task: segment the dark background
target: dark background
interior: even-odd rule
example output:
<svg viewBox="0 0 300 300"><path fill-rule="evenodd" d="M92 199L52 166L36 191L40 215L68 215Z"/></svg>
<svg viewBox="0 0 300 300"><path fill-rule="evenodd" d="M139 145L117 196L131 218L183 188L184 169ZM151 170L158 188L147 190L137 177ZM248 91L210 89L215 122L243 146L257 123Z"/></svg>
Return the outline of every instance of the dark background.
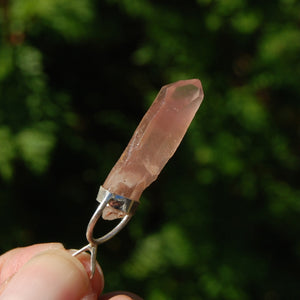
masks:
<svg viewBox="0 0 300 300"><path fill-rule="evenodd" d="M235 0L160 1L140 0L60 0L1 0L0 89L0 251L4 252L12 248L42 242L59 241L69 248L79 248L86 244L85 235L86 226L97 204L95 200L99 187L127 144L135 128L162 85L182 79L200 78L204 87L205 99L183 142L156 182L144 193L138 211L127 227L113 239L100 247L98 257L106 277L106 291L121 289L133 291L150 300L179 299L262 299L266 300L299 299L300 235L299 143L300 126L299 109L300 87L300 2L293 0L259 1ZM106 231L107 224L99 225L99 231Z"/></svg>

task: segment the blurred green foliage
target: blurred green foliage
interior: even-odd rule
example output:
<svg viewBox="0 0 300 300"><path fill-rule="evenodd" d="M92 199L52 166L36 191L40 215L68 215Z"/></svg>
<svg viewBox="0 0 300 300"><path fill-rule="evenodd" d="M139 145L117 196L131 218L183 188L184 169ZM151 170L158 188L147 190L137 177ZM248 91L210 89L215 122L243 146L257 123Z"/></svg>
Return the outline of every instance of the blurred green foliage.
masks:
<svg viewBox="0 0 300 300"><path fill-rule="evenodd" d="M179 299L276 300L281 299L299 299L300 240L299 134L300 64L300 2L295 0L257 1L237 0L152 1L148 0L59 0L1 0L0 83L0 248L2 252L14 247L40 242L59 241L70 247L81 247L85 242L85 227L96 205L94 200L99 186L121 153L142 116L162 85L181 79L200 78L204 87L205 99L183 143L156 183L144 193L138 212L125 230L99 249L99 259L106 275L106 290L128 289L150 300Z"/></svg>

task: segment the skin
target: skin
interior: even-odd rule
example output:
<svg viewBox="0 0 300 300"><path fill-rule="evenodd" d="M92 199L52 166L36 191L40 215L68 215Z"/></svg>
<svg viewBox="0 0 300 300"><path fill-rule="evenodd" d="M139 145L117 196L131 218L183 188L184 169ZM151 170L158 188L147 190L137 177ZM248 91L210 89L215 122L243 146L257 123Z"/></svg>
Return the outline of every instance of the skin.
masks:
<svg viewBox="0 0 300 300"><path fill-rule="evenodd" d="M27 247L14 249L0 256L0 300L38 300L42 299L47 300L132 300L141 300L143 299L131 293L120 291L102 295L104 284L104 279L102 271L98 264L93 278L89 279L90 261L90 256L86 253L79 254L76 258L72 256L72 250L66 250L61 243L48 243L46 244L39 244Z"/></svg>

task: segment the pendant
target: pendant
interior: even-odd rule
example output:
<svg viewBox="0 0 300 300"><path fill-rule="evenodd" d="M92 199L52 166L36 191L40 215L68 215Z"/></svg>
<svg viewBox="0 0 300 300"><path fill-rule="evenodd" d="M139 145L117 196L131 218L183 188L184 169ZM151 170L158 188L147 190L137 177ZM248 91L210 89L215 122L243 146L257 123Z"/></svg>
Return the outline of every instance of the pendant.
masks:
<svg viewBox="0 0 300 300"><path fill-rule="evenodd" d="M184 136L202 101L204 96L201 83L198 79L189 79L175 82L162 87L156 98L140 122L127 146L119 159L100 188L97 198L99 204L88 225L86 235L89 244L85 246L73 254L73 257L84 251L89 251L91 254L91 276L93 276L95 269L97 249L98 245L104 243L118 233L128 222L135 212L139 204L139 200L144 190L156 179L167 162L174 154ZM93 233L94 228L100 216L106 220L121 219L117 226L100 238L94 238Z"/></svg>

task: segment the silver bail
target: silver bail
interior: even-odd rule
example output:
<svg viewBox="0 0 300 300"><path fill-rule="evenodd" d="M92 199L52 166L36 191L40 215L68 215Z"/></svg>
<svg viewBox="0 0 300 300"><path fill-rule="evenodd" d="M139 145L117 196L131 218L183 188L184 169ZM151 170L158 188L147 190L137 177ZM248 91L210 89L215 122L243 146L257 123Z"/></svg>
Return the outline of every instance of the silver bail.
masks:
<svg viewBox="0 0 300 300"><path fill-rule="evenodd" d="M97 197L97 201L100 203L90 220L87 228L86 235L89 244L80 249L73 254L73 257L85 251L89 251L91 254L91 278L93 277L95 270L96 263L97 249L98 245L103 243L109 240L125 227L135 212L138 206L138 202L110 192L101 186L98 193ZM110 206L124 213L124 217L120 221L113 229L103 236L98 238L94 238L93 234L94 228L97 222L101 216L103 211L106 206Z"/></svg>

